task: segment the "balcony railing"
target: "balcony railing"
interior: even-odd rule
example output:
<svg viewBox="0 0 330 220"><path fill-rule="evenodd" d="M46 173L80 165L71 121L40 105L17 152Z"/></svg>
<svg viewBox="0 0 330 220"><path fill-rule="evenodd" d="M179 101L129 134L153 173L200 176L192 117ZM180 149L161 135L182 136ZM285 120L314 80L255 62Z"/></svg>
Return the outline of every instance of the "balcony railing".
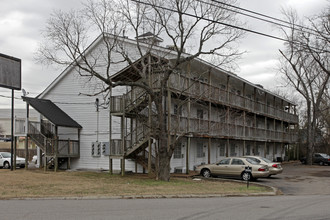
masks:
<svg viewBox="0 0 330 220"><path fill-rule="evenodd" d="M272 117L277 118L281 120L286 121L293 123L298 123L298 116L275 107L266 105L266 104L252 100L247 97L242 96L234 93L228 92L222 89L197 80L191 79L190 88L188 87L188 83L179 83L183 81L185 82L189 79L186 76L177 74L172 74L169 81L169 85L171 89L176 91L181 92L187 95L198 99L209 100L215 103L219 103L245 109L245 110L262 114Z"/></svg>
<svg viewBox="0 0 330 220"><path fill-rule="evenodd" d="M79 141L71 140L59 140L58 143L58 156L61 157L78 157L79 155Z"/></svg>
<svg viewBox="0 0 330 220"><path fill-rule="evenodd" d="M244 126L235 124L221 122L211 121L200 119L190 119L190 124L189 129L187 125L188 121L187 117L179 117L176 115L172 115L171 120L171 131L180 134L185 134L192 133L196 135L209 135L215 137L228 137L236 139L243 139L261 141L269 140L281 142L287 142L292 143L297 140L297 136L294 132L290 133L286 131L271 130L267 129L248 126Z"/></svg>

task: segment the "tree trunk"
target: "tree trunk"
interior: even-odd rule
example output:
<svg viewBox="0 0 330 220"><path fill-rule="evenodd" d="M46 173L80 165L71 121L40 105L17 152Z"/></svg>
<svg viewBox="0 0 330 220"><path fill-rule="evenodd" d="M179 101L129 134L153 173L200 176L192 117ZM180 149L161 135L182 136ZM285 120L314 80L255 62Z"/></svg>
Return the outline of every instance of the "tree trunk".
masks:
<svg viewBox="0 0 330 220"><path fill-rule="evenodd" d="M159 157L159 167L160 165L159 174L159 180L164 181L169 181L170 179L170 161L171 157L168 156L167 149L166 151L167 146L161 146L160 148ZM163 148L165 147L165 149Z"/></svg>
<svg viewBox="0 0 330 220"><path fill-rule="evenodd" d="M307 149L306 164L311 165L312 165L313 148L314 144L313 138L312 133L313 135L312 128L312 122L311 107L311 103L308 99L307 101L307 136Z"/></svg>

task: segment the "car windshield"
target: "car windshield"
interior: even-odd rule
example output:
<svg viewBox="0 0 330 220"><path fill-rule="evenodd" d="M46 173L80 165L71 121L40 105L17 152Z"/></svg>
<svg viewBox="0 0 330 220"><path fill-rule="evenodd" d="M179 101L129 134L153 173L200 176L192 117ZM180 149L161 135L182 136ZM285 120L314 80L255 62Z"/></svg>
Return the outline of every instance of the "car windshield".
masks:
<svg viewBox="0 0 330 220"><path fill-rule="evenodd" d="M320 153L321 156L325 158L328 158L329 156L329 155L322 153Z"/></svg>
<svg viewBox="0 0 330 220"><path fill-rule="evenodd" d="M1 153L2 157L5 158L11 158L11 153L3 152L5 153Z"/></svg>
<svg viewBox="0 0 330 220"><path fill-rule="evenodd" d="M267 163L272 163L272 161L266 158L260 158Z"/></svg>
<svg viewBox="0 0 330 220"><path fill-rule="evenodd" d="M246 161L251 164L260 164L254 160L250 158L246 158Z"/></svg>

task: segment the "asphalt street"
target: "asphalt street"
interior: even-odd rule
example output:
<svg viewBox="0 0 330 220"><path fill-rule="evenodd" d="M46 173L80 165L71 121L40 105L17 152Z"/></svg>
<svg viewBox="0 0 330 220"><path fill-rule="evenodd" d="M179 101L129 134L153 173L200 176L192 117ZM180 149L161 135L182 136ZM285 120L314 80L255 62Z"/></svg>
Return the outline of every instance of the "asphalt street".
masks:
<svg viewBox="0 0 330 220"><path fill-rule="evenodd" d="M330 195L330 166L308 166L297 163L284 164L284 172L280 175L265 179L258 179L257 183L278 187L282 192L281 196L227 197L197 198L145 199L64 199L66 200L53 199L0 200L0 220L23 220L30 219L37 220L42 219L55 220L62 219L71 220L126 219L166 219L181 220L190 219L194 220L215 219L273 220L282 219L297 220L312 219L321 220L330 219L330 211L329 207Z"/></svg>
<svg viewBox="0 0 330 220"><path fill-rule="evenodd" d="M262 179L258 179L257 182L263 184L270 186L277 187L285 195L320 195L325 194L330 195L330 166L323 166L315 165L311 166L307 165L303 165L299 162L294 162L292 163L288 163L283 165L284 169L283 173L278 175L273 176L269 178Z"/></svg>
<svg viewBox="0 0 330 220"><path fill-rule="evenodd" d="M316 219L329 219L330 213L329 207L330 195L300 195L302 196L240 197L195 198L171 199L119 199L85 200L16 200L0 201L1 220L28 220L26 219L37 220L41 219L56 220L62 219L69 220L98 220L109 219L113 220L122 219L128 220L132 219L136 220L138 219L183 220L187 219L191 220L218 219L270 220L287 219L293 220Z"/></svg>

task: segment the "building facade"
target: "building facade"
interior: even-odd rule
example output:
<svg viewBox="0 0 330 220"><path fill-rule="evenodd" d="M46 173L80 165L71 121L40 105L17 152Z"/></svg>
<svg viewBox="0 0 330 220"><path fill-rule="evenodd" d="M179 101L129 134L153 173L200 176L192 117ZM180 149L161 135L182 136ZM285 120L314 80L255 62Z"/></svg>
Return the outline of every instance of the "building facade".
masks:
<svg viewBox="0 0 330 220"><path fill-rule="evenodd" d="M167 127L170 132L169 138L179 138L171 160L171 172L188 172L203 163L213 163L226 156L260 155L272 160L285 159L285 147L296 142L296 133L295 128L298 122L294 103L266 90L259 85L255 85L233 74L200 59L195 59L181 65L171 76L166 91L166 119ZM104 100L103 95L93 96L85 96L81 94L95 94L101 83L95 79L87 81L78 75L75 67L71 65L36 98L43 100L49 100L69 116L68 120L65 125L73 125L76 121L75 127L63 126L40 109L41 118L55 128L56 135L49 136L58 140L63 139L67 140L67 149L71 146L70 140L75 140L79 153L63 162L62 166L76 169L84 169L117 170L139 172L147 172L154 168L156 161L157 142L150 131L154 118L153 104L145 91L138 87L121 86L112 88L110 101ZM137 55L134 69L126 63L119 63L112 68L112 81L126 79L137 82L142 79L134 70L144 58L158 59L160 54L167 54L162 65L166 63L171 63L171 55L176 52L160 47L155 47L151 53L141 58ZM150 64L150 78L149 82L155 92L159 89L159 84L164 67ZM135 40L122 38L127 50L134 54L137 50ZM97 38L85 53L90 53L103 49L102 40ZM118 54L113 57L114 61L122 59ZM57 142L53 140L55 153L60 146L55 147ZM27 98L28 103L33 104L34 99ZM143 46L148 47L147 43L139 43ZM39 146L45 152L45 146ZM105 104L102 108L100 102ZM51 157L56 156L54 152Z"/></svg>

